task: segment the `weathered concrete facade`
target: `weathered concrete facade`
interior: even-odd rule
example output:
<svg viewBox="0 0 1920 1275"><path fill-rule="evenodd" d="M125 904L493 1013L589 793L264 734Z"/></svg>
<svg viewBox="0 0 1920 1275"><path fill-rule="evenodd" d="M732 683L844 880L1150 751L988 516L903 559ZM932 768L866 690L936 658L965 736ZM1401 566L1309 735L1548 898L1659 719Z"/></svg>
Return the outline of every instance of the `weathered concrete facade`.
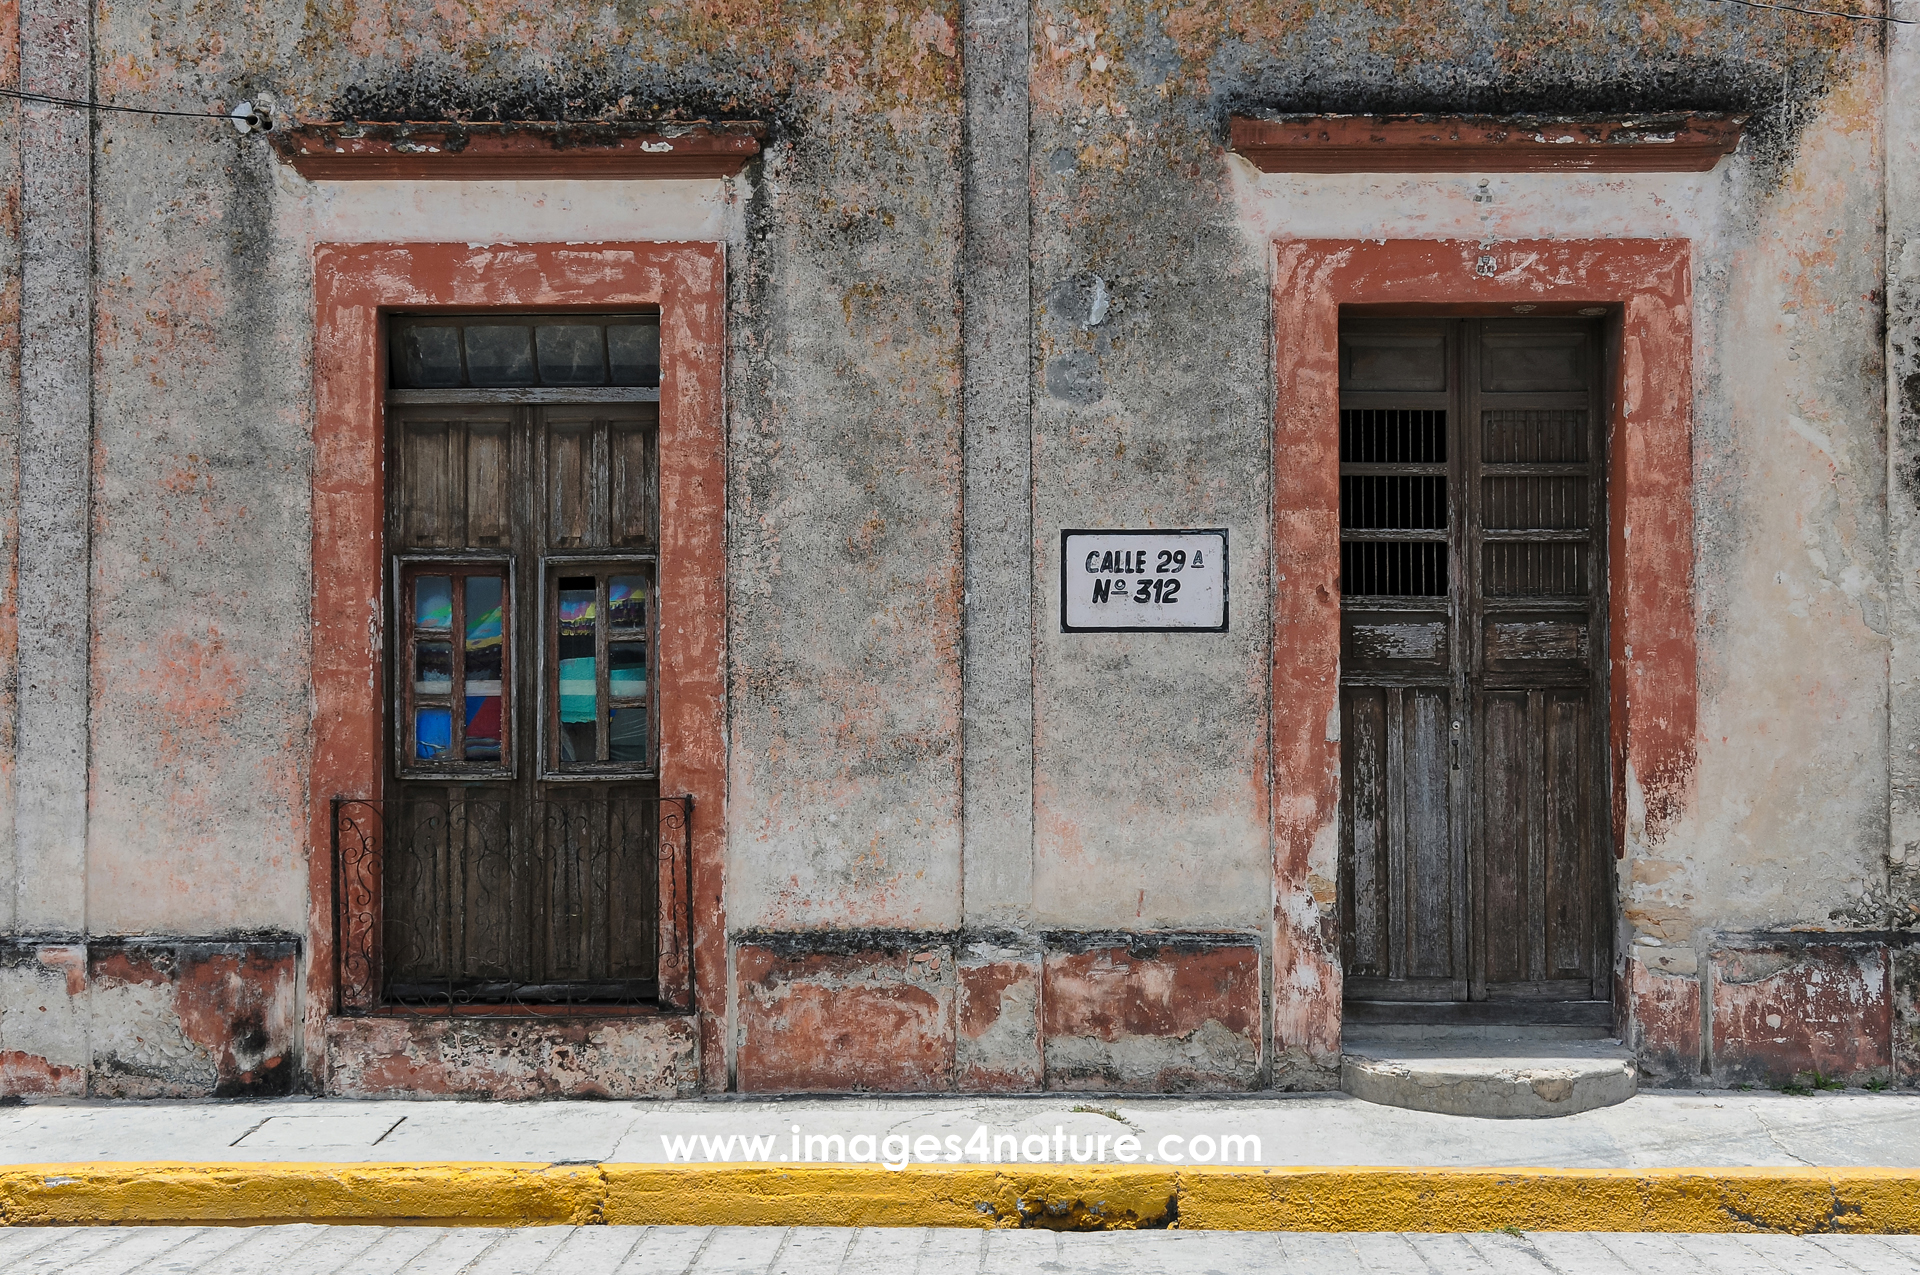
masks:
<svg viewBox="0 0 1920 1275"><path fill-rule="evenodd" d="M1611 306L1625 412L1614 432L1614 1014L1651 1084L1782 1083L1803 1072L1920 1083L1920 196L1920 45L1907 28L1690 2L1564 8L961 0L947 5L707 3L574 9L365 0L328 9L218 3L194 11L27 0L0 11L0 78L35 91L185 112L266 102L280 131L305 121L758 120L760 152L735 176L310 179L229 123L8 104L0 124L0 1093L498 1095L880 1090L1245 1090L1334 1084L1341 1022L1337 879L1338 528L1324 442L1326 323L1339 305ZM723 595L680 638L717 669L688 889L693 1011L505 1017L337 1015L329 799L377 796L378 711L342 723L333 687L377 697L385 627L378 532L350 502L379 489L379 395L330 340L428 292L381 292L434 244L436 305L592 306L592 278L620 274L621 304L701 297L702 373L678 387L689 438L710 427L718 460L663 496L692 546L710 535ZM1227 145L1232 114L1630 115L1654 110L1743 115L1740 148L1708 172L1262 173ZM1232 621L1225 633L1062 633L1059 534L1070 527L1227 527ZM1364 274L1360 240L1401 264Z"/></svg>

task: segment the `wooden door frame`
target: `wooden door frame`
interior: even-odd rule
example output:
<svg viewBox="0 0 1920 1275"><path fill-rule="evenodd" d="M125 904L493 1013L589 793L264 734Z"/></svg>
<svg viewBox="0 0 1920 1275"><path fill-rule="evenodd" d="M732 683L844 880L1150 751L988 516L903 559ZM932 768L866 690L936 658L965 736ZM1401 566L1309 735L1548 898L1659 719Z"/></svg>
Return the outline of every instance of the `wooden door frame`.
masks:
<svg viewBox="0 0 1920 1275"><path fill-rule="evenodd" d="M663 373L658 436L659 591L673 598L672 614L659 616L661 791L694 796L690 863L677 879L689 897L660 903L689 917L701 1074L708 1090L725 1089L725 954L721 888L725 834L725 645L724 254L719 243L500 244L422 243L319 244L314 251L315 292L311 648L313 719L308 769L309 935L305 1019L308 1072L325 1074L326 1023L334 981L331 797L378 797L385 773L384 618L386 459L384 313L394 309L660 310Z"/></svg>
<svg viewBox="0 0 1920 1275"><path fill-rule="evenodd" d="M1607 315L1608 718L1613 844L1618 859L1630 838L1657 840L1686 805L1695 761L1697 681L1693 601L1691 252L1687 240L1614 240L1479 242L1459 240L1294 240L1275 243L1272 273L1275 428L1273 452L1272 820L1275 884L1273 1029L1277 1065L1338 1066L1342 990L1338 901L1339 711L1339 547L1338 338L1340 314L1561 315L1602 307ZM1615 976L1616 1018L1624 1019L1622 980Z"/></svg>

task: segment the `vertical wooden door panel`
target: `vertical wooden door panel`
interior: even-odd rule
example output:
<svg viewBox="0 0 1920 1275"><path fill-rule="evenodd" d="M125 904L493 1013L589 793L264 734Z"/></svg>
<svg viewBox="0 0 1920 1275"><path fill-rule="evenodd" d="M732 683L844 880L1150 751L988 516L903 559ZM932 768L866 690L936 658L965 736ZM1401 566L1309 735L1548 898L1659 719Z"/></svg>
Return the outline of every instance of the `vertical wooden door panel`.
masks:
<svg viewBox="0 0 1920 1275"><path fill-rule="evenodd" d="M611 521L612 543L620 547L650 546L654 541L654 514L652 493L655 487L654 439L657 433L650 422L636 419L632 421L615 421L610 428L609 445L612 467L612 502Z"/></svg>
<svg viewBox="0 0 1920 1275"><path fill-rule="evenodd" d="M1595 862L1593 857L1592 728L1585 691L1553 691L1545 697L1542 789L1545 807L1542 830L1545 844L1549 901L1545 917L1545 978L1559 980L1592 976Z"/></svg>
<svg viewBox="0 0 1920 1275"><path fill-rule="evenodd" d="M504 547L510 543L512 506L510 444L507 428L502 424L473 425L468 429L466 451L466 544L476 548Z"/></svg>
<svg viewBox="0 0 1920 1275"><path fill-rule="evenodd" d="M457 808L456 840L461 849L456 896L462 899L462 971L473 977L501 980L513 977L517 967L513 949L516 903L525 901L515 887L515 828L510 807L498 790L473 789Z"/></svg>
<svg viewBox="0 0 1920 1275"><path fill-rule="evenodd" d="M609 817L615 828L609 839L608 914L614 923L609 927L607 947L607 977L620 978L654 977L659 959L659 918L656 903L659 872L659 829L651 824L642 794L636 789L617 790L609 800Z"/></svg>
<svg viewBox="0 0 1920 1275"><path fill-rule="evenodd" d="M1450 710L1445 691L1419 690L1407 693L1405 730L1407 738L1402 786L1405 793L1406 878L1399 893L1407 902L1408 954L1405 974L1414 978L1456 979L1455 956L1454 842L1452 825L1450 771Z"/></svg>
<svg viewBox="0 0 1920 1275"><path fill-rule="evenodd" d="M1353 974L1382 978L1388 976L1387 931L1386 728L1385 691L1379 688L1356 688L1342 695L1342 763L1345 776L1343 835L1344 842L1345 964Z"/></svg>
<svg viewBox="0 0 1920 1275"><path fill-rule="evenodd" d="M1481 702L1479 740L1481 797L1478 813L1480 857L1481 912L1483 919L1483 982L1518 982L1527 978L1528 856L1528 790L1530 785L1527 710L1525 695L1486 696Z"/></svg>
<svg viewBox="0 0 1920 1275"><path fill-rule="evenodd" d="M590 423L553 423L547 430L547 481L549 496L548 539L556 548L580 548L593 544L593 469L594 431Z"/></svg>
<svg viewBox="0 0 1920 1275"><path fill-rule="evenodd" d="M406 547L430 548L449 547L457 543L455 532L456 499L453 458L456 429L446 421L405 418L401 422L401 450L402 524Z"/></svg>

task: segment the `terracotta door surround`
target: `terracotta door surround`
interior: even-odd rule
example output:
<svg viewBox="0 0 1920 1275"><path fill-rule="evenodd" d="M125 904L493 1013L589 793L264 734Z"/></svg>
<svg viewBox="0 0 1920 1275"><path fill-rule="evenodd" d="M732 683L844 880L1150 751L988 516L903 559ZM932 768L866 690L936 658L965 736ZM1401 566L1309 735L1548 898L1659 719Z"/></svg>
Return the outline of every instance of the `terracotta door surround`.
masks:
<svg viewBox="0 0 1920 1275"><path fill-rule="evenodd" d="M713 243L496 244L382 243L315 247L316 293L312 652L315 713L309 783L310 893L307 1039L319 1045L333 989L330 798L381 796L386 725L383 697L383 578L386 430L382 317L385 311L658 309L663 373L659 409L660 791L694 798L689 900L662 900L662 907L691 916L694 990L705 1088L724 1089L725 956L720 883L724 828L724 257ZM688 973L662 968L662 980Z"/></svg>
<svg viewBox="0 0 1920 1275"><path fill-rule="evenodd" d="M1272 673L1275 879L1274 1033L1276 1065L1335 1066L1339 1058L1342 991L1336 886L1338 876L1340 581L1339 331L1342 315L1599 318L1606 330L1607 510L1610 807L1616 855L1633 839L1655 844L1686 804L1695 757L1696 677L1692 589L1691 427L1692 347L1690 250L1685 240L1580 241L1306 240L1275 243L1273 265L1275 428ZM1628 788L1638 795L1629 826Z"/></svg>

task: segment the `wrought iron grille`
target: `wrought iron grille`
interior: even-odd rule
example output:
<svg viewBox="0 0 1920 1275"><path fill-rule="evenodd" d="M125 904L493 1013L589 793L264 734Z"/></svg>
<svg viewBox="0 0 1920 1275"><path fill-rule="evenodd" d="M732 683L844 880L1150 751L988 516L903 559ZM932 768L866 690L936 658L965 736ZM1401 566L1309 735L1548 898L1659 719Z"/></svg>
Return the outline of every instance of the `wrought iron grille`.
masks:
<svg viewBox="0 0 1920 1275"><path fill-rule="evenodd" d="M341 797L332 799L336 1012L352 1016L387 1009L543 1010L648 1004L691 1009L690 891L685 876L690 859L693 799L594 792L531 801L480 788L452 789L435 798L410 795L388 801Z"/></svg>

